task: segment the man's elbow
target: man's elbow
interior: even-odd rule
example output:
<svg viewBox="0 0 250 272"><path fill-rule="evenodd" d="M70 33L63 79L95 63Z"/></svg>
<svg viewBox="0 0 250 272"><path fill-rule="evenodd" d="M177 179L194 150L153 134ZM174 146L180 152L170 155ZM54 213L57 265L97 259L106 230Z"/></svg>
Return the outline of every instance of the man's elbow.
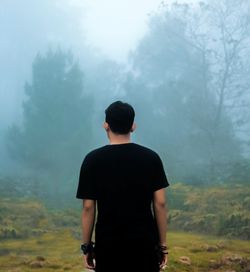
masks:
<svg viewBox="0 0 250 272"><path fill-rule="evenodd" d="M84 200L83 205L83 212L90 213L88 212L93 212L95 209L95 201L91 200Z"/></svg>
<svg viewBox="0 0 250 272"><path fill-rule="evenodd" d="M159 190L158 190L154 192L153 197L153 201L155 209L163 210L166 209L166 199L165 192L164 188Z"/></svg>
<svg viewBox="0 0 250 272"><path fill-rule="evenodd" d="M166 202L165 201L161 201L159 202L155 202L154 205L155 209L162 210L166 209Z"/></svg>
<svg viewBox="0 0 250 272"><path fill-rule="evenodd" d="M89 213L94 212L94 208L92 207L90 207L86 206L88 207L83 207L83 208L82 212L85 213Z"/></svg>

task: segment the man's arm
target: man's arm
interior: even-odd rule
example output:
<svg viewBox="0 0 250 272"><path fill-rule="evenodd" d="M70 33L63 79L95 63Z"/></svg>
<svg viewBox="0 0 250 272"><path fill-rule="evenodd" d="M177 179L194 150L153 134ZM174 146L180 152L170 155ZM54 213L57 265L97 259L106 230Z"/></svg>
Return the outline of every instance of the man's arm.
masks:
<svg viewBox="0 0 250 272"><path fill-rule="evenodd" d="M166 241L167 223L167 212L166 203L165 190L164 188L154 192L153 198L153 202L154 214L156 219L159 236L159 239L160 245L166 245Z"/></svg>
<svg viewBox="0 0 250 272"><path fill-rule="evenodd" d="M166 233L167 231L167 210L166 205L165 190L164 188L154 192L153 197L153 206L155 218L156 219L159 236L159 245L161 249L162 255L161 260L160 258L159 263L160 269L165 269L166 265L167 265L168 259L166 254L168 254L167 251Z"/></svg>
<svg viewBox="0 0 250 272"><path fill-rule="evenodd" d="M82 220L82 229L83 243L87 243L87 244L91 242L92 235L94 227L96 210L96 201L94 200L87 200L87 199L83 201Z"/></svg>
<svg viewBox="0 0 250 272"><path fill-rule="evenodd" d="M90 200L85 199L84 201L83 199L82 221L82 226L83 244L88 244L91 242L93 230L94 228L95 219L96 207L96 201L94 200ZM85 264L86 269L95 269L94 256L92 253L87 253L87 254L83 256Z"/></svg>

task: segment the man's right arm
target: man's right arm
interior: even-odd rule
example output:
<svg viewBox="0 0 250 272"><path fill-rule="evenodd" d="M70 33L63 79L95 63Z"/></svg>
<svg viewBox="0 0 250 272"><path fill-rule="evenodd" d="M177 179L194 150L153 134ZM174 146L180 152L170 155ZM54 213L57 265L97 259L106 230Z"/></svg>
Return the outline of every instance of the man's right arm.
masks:
<svg viewBox="0 0 250 272"><path fill-rule="evenodd" d="M167 212L166 203L165 190L164 188L162 189L156 190L153 195L153 205L154 213L157 225L159 237L159 243L160 249L162 253L162 257L159 261L160 270L161 269L165 269L166 266L168 261L167 254L168 254L167 249L166 235L167 229Z"/></svg>
<svg viewBox="0 0 250 272"><path fill-rule="evenodd" d="M160 245L165 245L166 247L166 242L167 222L167 212L166 203L165 190L164 188L154 192L153 197L153 202L154 214L156 219L159 236L159 241Z"/></svg>

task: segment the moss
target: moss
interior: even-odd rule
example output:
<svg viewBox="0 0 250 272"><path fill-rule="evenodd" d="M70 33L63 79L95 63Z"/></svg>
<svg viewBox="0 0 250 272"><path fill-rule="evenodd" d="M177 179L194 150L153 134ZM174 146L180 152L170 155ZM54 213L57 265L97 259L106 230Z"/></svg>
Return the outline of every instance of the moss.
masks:
<svg viewBox="0 0 250 272"><path fill-rule="evenodd" d="M199 271L208 271L217 266L222 271L230 270L243 271L241 265L247 265L247 258L249 254L249 245L246 241L222 239L218 239L218 237L182 232L171 232L168 233L167 239L169 246L169 271L173 272L188 271L192 272ZM63 229L43 234L39 239L33 238L14 240L4 240L0 247L8 251L9 255L0 256L0 267L6 266L11 263L13 269L19 268L23 271L29 272L34 271L31 264L40 266L39 271L43 272L60 271L70 271L74 272L83 270L83 264L82 257L79 250L79 245L80 241L75 239L71 234L71 229ZM180 262L180 258L184 256L190 258L191 265ZM24 247L22 251L19 251L20 247ZM231 260L233 261L227 262L224 260ZM37 243L37 241L42 241L42 243ZM234 256L238 256L236 259Z"/></svg>

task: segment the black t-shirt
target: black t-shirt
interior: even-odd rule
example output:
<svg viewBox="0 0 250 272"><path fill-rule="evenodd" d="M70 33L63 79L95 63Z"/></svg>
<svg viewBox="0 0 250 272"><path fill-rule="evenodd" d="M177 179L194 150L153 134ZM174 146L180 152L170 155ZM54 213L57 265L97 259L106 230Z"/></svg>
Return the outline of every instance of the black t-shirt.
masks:
<svg viewBox="0 0 250 272"><path fill-rule="evenodd" d="M97 210L98 210L95 242L122 241L132 241L140 238L153 240L157 239L157 232L151 206L154 191L167 187L169 184L165 174L162 162L158 154L150 149L134 143L107 145L92 151L85 158L81 166L79 182L76 197L82 199L90 199L97 200Z"/></svg>

